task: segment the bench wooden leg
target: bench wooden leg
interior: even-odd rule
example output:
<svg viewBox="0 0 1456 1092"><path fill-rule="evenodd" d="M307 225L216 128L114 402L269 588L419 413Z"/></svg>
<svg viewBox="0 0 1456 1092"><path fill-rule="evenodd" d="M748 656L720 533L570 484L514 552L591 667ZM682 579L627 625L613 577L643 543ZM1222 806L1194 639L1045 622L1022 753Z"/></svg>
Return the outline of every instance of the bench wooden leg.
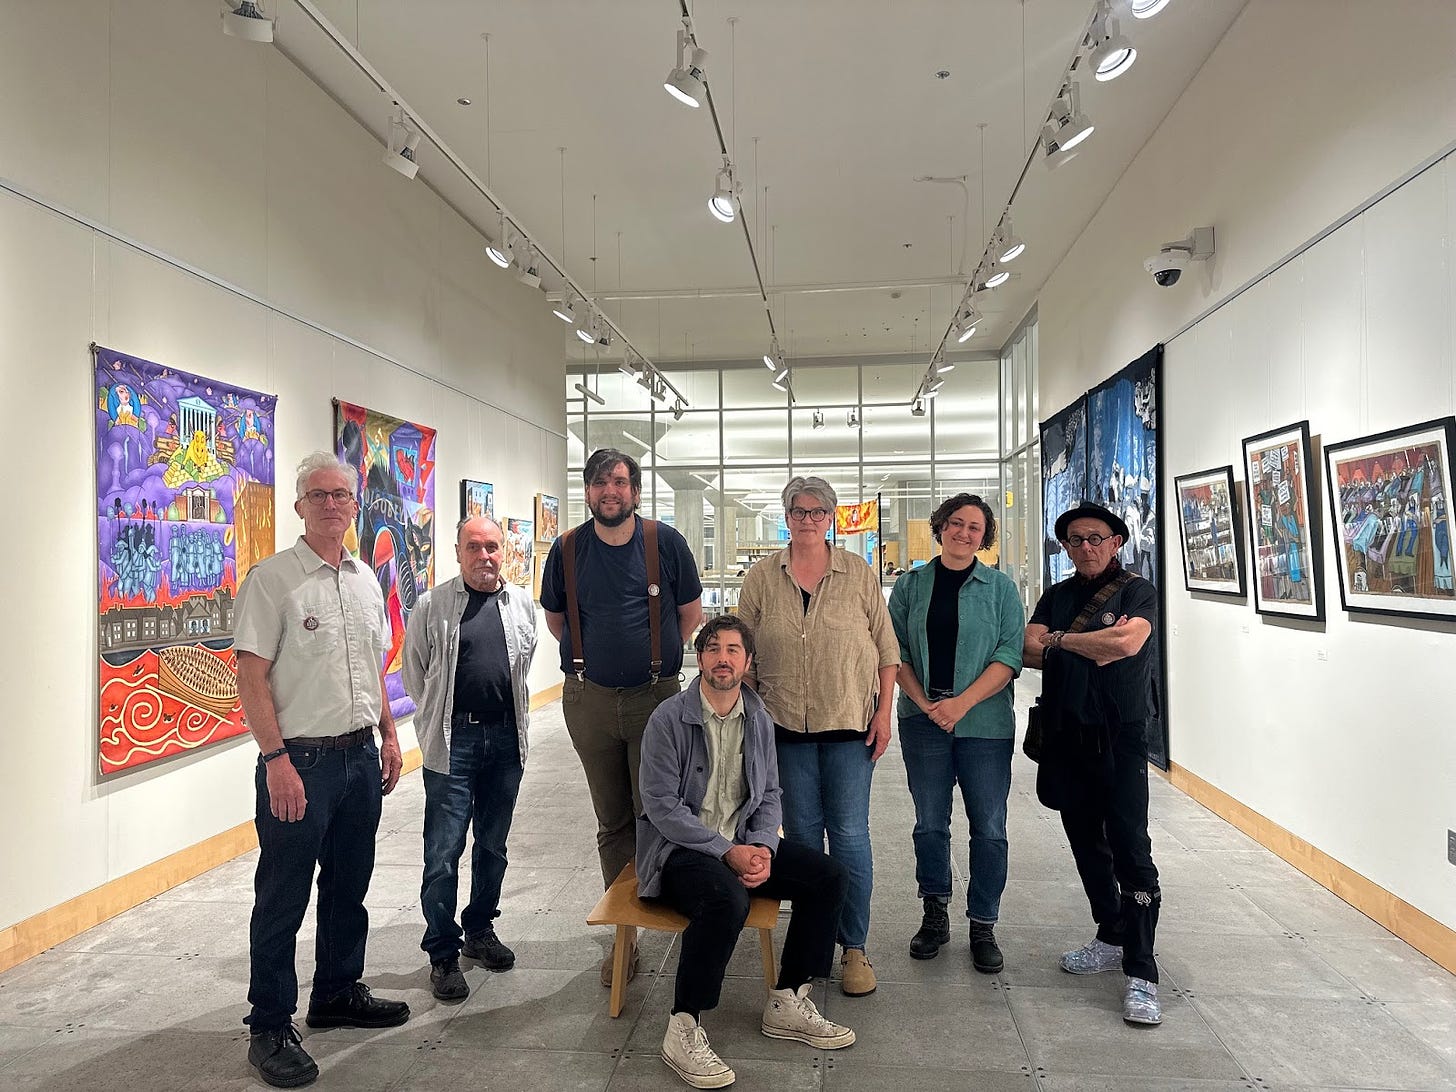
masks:
<svg viewBox="0 0 1456 1092"><path fill-rule="evenodd" d="M777 972L773 941L773 930L768 928L758 929L766 993L772 990L777 980Z"/></svg>
<svg viewBox="0 0 1456 1092"><path fill-rule="evenodd" d="M613 1018L618 1018L624 1007L628 967L632 947L632 941L635 930L632 926L617 925L613 956L613 975L610 998L609 1014Z"/></svg>

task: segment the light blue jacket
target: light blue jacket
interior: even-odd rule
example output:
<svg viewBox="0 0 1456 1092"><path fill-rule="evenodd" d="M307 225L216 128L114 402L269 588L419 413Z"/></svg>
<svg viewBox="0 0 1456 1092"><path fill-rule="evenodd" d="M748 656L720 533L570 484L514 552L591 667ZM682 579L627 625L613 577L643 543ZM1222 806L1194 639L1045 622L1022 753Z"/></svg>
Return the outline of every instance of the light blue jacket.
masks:
<svg viewBox="0 0 1456 1092"><path fill-rule="evenodd" d="M458 576L425 593L411 614L406 629L401 672L405 689L417 706L414 724L425 768L442 774L450 772L450 739L459 644L459 626L470 596L462 578ZM537 643L535 608L528 590L503 582L497 601L503 627L511 676L520 760L524 767L527 755L530 700L527 676Z"/></svg>
<svg viewBox="0 0 1456 1092"><path fill-rule="evenodd" d="M958 629L953 688L959 694L969 687L993 661L1007 665L1015 679L1023 667L1024 614L1016 584L1001 571L978 561L959 591ZM934 586L935 562L907 572L897 578L888 603L891 621L900 646L901 661L909 665L924 688L929 688L929 642L925 623ZM1010 684L972 708L954 727L957 737L1010 738L1014 736L1013 690ZM896 708L901 718L920 712L902 689Z"/></svg>
<svg viewBox="0 0 1456 1092"><path fill-rule="evenodd" d="M682 846L721 859L734 844L759 844L777 853L782 812L772 719L758 695L745 687L742 691L744 710L744 774L748 797L742 809L733 842L705 826L698 818L707 789L709 757L703 722L700 680L695 679L684 690L660 703L650 717L641 744L639 784L644 814L637 819L637 863L639 895L646 897L660 895L662 866L673 851Z"/></svg>

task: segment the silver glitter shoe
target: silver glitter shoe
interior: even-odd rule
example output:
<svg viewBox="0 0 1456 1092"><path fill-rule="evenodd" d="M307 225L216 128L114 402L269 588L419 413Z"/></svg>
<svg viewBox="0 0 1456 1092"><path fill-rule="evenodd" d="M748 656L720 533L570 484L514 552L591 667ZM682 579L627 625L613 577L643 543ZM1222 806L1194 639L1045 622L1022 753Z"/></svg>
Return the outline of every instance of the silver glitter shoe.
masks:
<svg viewBox="0 0 1456 1092"><path fill-rule="evenodd" d="M1079 949L1063 954L1060 961L1061 968L1068 973L1083 975L1100 973L1121 968L1123 951L1121 946L1112 945L1095 938Z"/></svg>
<svg viewBox="0 0 1456 1092"><path fill-rule="evenodd" d="M1157 985L1144 979L1128 977L1123 1007L1124 1019L1128 1024L1154 1026L1162 1022L1161 1009L1157 994Z"/></svg>

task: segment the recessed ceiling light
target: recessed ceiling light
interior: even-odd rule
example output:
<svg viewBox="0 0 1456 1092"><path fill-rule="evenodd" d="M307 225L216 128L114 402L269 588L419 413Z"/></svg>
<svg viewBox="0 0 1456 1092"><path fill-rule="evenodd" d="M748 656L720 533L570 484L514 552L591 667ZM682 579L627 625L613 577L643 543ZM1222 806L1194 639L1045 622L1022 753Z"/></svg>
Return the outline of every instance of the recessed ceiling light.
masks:
<svg viewBox="0 0 1456 1092"><path fill-rule="evenodd" d="M472 105L472 100L467 97L460 97L456 100L459 105L466 106Z"/></svg>
<svg viewBox="0 0 1456 1092"><path fill-rule="evenodd" d="M951 74L949 70L945 69L940 69L934 73L936 80L943 80L948 79Z"/></svg>

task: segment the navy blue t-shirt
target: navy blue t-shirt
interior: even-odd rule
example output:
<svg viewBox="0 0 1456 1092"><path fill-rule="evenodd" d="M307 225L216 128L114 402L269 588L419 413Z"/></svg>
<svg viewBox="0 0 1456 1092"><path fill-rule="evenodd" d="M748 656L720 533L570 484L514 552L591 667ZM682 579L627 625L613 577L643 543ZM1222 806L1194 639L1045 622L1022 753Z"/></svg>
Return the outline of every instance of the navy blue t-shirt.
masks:
<svg viewBox="0 0 1456 1092"><path fill-rule="evenodd" d="M575 550L577 596L581 619L586 678L600 686L634 687L650 681L650 631L644 539L640 517L630 541L622 546L609 546L598 537L590 520L578 527L570 539ZM677 607L700 599L702 588L695 561L684 537L672 527L659 522L662 676L677 676L683 667L683 638L678 624ZM562 546L564 536L553 543L543 571L540 599L544 611L567 614ZM574 675L570 621L567 616L560 645L561 668L566 675Z"/></svg>

